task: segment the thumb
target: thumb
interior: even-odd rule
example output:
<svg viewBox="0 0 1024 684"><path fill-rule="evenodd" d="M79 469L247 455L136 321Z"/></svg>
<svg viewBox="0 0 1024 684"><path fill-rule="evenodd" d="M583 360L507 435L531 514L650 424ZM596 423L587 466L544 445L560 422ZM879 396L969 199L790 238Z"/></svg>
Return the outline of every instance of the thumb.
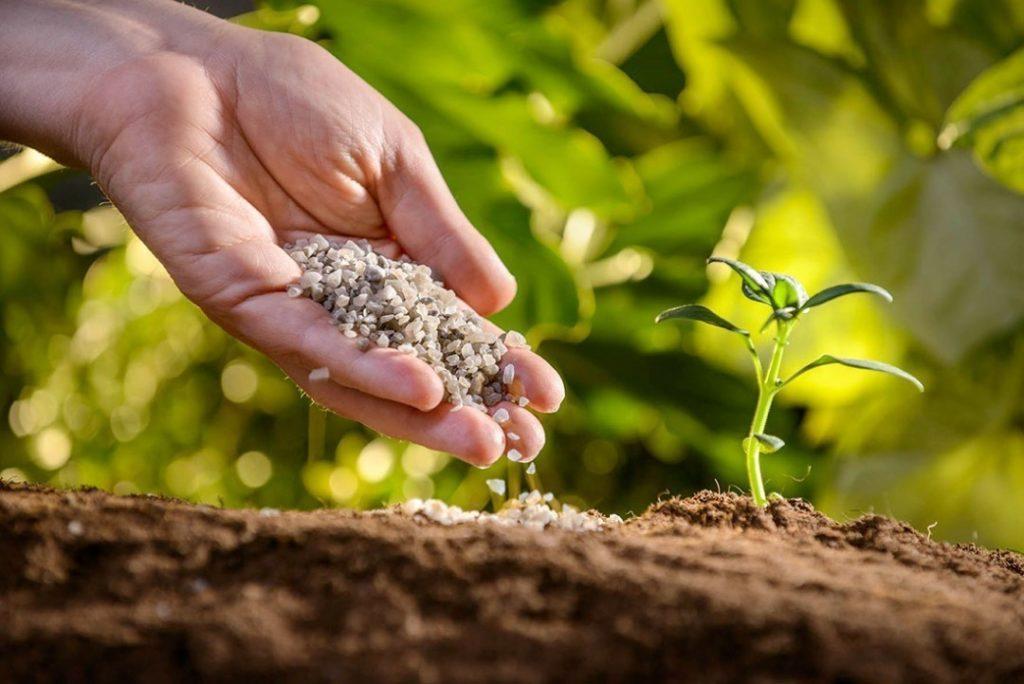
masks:
<svg viewBox="0 0 1024 684"><path fill-rule="evenodd" d="M458 295L479 313L486 315L504 308L515 296L516 281L487 240L476 230L462 212L446 184L420 131L404 117L399 131L392 139L391 154L383 169L378 194L378 202L385 221L405 252L418 261L431 266Z"/></svg>

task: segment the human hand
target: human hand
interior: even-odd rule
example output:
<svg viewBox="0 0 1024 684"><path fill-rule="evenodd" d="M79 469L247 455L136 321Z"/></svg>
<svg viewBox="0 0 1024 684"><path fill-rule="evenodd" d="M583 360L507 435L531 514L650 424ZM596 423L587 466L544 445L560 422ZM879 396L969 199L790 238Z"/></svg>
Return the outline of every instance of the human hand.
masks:
<svg viewBox="0 0 1024 684"><path fill-rule="evenodd" d="M504 430L477 410L451 412L439 379L425 363L394 350L375 348L363 352L335 329L323 309L311 300L287 298L285 287L298 278L299 268L280 246L315 233L367 240L392 257L402 253L430 266L471 306L484 315L502 308L514 296L515 282L492 249L461 213L445 184L418 129L390 103L316 44L294 36L259 32L235 26L171 2L84 4L92 23L117 36L142 29L142 36L81 67L90 71L89 86L80 88L65 112L71 118L64 134L35 135L65 158L84 164L187 296L230 333L266 354L320 404L384 433L450 452L478 465L490 464L506 450ZM504 362L513 364L533 409L555 411L565 394L559 376L537 355L519 349L510 351ZM528 457L537 454L545 438L540 424L530 411L505 403L513 421L505 427L522 438L513 446ZM308 373L323 366L330 370L331 382L309 382Z"/></svg>

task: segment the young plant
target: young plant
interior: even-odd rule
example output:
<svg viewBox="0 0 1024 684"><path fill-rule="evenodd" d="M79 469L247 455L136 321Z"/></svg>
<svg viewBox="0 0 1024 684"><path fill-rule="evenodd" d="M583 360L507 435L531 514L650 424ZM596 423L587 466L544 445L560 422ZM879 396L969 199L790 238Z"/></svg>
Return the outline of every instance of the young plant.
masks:
<svg viewBox="0 0 1024 684"><path fill-rule="evenodd" d="M854 293L870 293L892 302L892 296L884 289L874 284L856 283L832 286L810 297L798 280L788 275L757 270L739 261L713 256L708 262L724 263L741 276L743 294L749 299L769 307L771 312L761 329L761 333L774 324L775 328L774 345L768 365L765 369L749 332L731 323L704 306L691 304L668 309L657 316L656 322L672 319L687 319L715 326L742 336L753 361L758 383L758 400L749 433L742 443L752 495L757 505L766 506L767 502L760 465L760 454L776 452L785 445L782 439L764 432L773 400L782 388L800 376L818 367L837 364L857 369L883 372L906 380L923 392L923 386L917 378L897 367L877 361L838 357L826 354L807 364L785 379L781 379L782 360L791 332L798 322L809 310L842 296Z"/></svg>

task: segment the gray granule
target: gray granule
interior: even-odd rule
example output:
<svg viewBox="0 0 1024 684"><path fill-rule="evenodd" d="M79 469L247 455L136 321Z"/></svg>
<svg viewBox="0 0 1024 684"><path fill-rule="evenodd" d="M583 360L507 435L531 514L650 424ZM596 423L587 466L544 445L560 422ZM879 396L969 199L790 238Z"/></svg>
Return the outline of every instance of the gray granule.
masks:
<svg viewBox="0 0 1024 684"><path fill-rule="evenodd" d="M289 285L287 292L290 297L306 296L321 304L345 337L356 340L357 348L364 351L373 347L389 347L417 357L429 365L441 379L447 400L458 408L465 405L484 411L509 396L507 385L514 376L515 370L500 371L499 364L510 347L528 348L522 335L513 331L498 335L484 329L483 319L459 302L454 292L445 288L427 266L413 263L405 257L395 260L376 253L366 241L339 243L318 235L310 239L302 239L284 248L303 270L299 282Z"/></svg>

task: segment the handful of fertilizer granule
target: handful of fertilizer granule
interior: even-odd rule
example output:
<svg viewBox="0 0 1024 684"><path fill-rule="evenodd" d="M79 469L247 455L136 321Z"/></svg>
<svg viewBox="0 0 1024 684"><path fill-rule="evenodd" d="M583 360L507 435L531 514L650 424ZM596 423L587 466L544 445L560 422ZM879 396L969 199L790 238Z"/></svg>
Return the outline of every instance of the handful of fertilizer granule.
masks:
<svg viewBox="0 0 1024 684"><path fill-rule="evenodd" d="M318 235L311 239L303 239L284 248L304 271L299 281L287 289L291 297L306 296L321 304L333 318L339 330L365 351L373 345L393 348L421 359L434 369L443 383L446 399L458 408L470 406L484 411L505 399L525 406L527 401L518 390L514 366L499 367L508 348L527 347L522 335L513 331L496 334L485 329L483 319L459 301L454 292L444 287L427 266L414 263L405 257L395 260L375 252L368 242L347 240L342 244Z"/></svg>

